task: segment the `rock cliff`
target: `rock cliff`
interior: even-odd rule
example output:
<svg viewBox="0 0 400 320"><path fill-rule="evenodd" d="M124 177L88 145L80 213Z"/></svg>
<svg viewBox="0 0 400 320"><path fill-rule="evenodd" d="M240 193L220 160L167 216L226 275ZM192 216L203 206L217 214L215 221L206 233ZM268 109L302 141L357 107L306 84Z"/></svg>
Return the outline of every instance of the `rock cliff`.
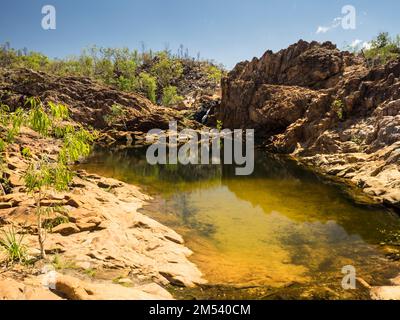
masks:
<svg viewBox="0 0 400 320"><path fill-rule="evenodd" d="M362 57L338 50L332 43L306 42L302 40L288 48L275 53L268 51L259 59L239 63L222 81L222 100L216 116L227 128L254 128L258 139L272 151L292 155L302 162L310 165L324 173L342 178L361 189L376 200L399 206L400 196L400 61L392 61L385 65L369 69Z"/></svg>

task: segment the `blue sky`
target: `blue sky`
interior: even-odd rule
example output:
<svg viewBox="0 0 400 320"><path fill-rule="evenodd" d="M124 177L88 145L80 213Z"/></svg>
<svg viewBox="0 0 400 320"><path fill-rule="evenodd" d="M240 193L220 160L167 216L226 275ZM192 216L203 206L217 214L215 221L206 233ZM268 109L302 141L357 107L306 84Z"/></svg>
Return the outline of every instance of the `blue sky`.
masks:
<svg viewBox="0 0 400 320"><path fill-rule="evenodd" d="M230 68L240 61L262 55L268 48L274 51L284 48L300 39L322 41L329 40L341 47L354 41L363 42L369 40L382 30L395 34L400 33L400 24L398 16L400 9L400 1L396 0L371 1L367 0L319 0L163 0L116 0L112 1L96 0L2 0L0 6L0 43L10 40L12 47L29 49L42 52L52 57L63 57L73 54L79 54L82 48L95 44L101 46L140 48L142 40L147 47L156 50L164 49L166 42L172 51L176 51L181 43L188 48L194 57L199 51L202 57L214 59ZM341 10L344 5L353 5L356 9L357 17L356 30L345 30L341 26L330 28L334 25L334 19L343 16ZM41 26L42 15L41 10L44 5L52 5L56 7L57 30L43 30ZM323 32L317 33L318 27L322 27Z"/></svg>

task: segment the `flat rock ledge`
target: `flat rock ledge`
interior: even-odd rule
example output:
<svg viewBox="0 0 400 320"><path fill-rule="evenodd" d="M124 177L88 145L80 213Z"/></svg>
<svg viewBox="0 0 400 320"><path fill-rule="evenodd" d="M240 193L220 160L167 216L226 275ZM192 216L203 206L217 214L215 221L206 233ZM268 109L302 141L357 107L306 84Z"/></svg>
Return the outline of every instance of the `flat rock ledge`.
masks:
<svg viewBox="0 0 400 320"><path fill-rule="evenodd" d="M372 287L370 293L371 291L371 298L374 300L400 300L400 274L399 276L391 280L392 285Z"/></svg>
<svg viewBox="0 0 400 320"><path fill-rule="evenodd" d="M130 298L135 299L168 299L172 298L163 288L170 285L185 287L192 287L205 282L199 269L187 258L193 253L184 244L182 237L173 230L138 212L151 198L143 193L135 186L79 170L69 192L52 194L42 201L42 206L55 206L63 208L62 212L48 218L48 224L55 224L47 234L45 248L48 258L45 262L36 263L33 267L12 266L0 276L0 299L48 299L55 298L54 293L39 285L32 285L26 282L33 277L40 279L42 267L53 266L58 272L56 286L63 288L61 297L72 299L126 299ZM25 193L23 186L15 182L11 193L0 197L0 203L5 204L0 207L0 230L7 230L12 224L16 230L25 231L24 243L28 249L29 256L34 258L39 256L36 221L33 198ZM13 181L19 181L26 166L25 160L15 153L9 152L8 166L12 168ZM5 256L0 254L0 264L5 266ZM74 277L65 275L70 269L74 270ZM96 283L97 279L103 283ZM33 268L35 272L29 271Z"/></svg>

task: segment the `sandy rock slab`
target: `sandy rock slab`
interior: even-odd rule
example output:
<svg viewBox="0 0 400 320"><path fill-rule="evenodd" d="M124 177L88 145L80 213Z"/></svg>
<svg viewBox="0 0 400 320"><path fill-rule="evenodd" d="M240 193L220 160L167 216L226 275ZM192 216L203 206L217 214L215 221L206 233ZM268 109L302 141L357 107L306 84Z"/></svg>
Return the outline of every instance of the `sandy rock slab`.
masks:
<svg viewBox="0 0 400 320"><path fill-rule="evenodd" d="M375 287L371 289L371 298L374 300L400 300L400 286L382 286L380 287Z"/></svg>
<svg viewBox="0 0 400 320"><path fill-rule="evenodd" d="M154 283L142 285L134 287L125 287L121 285L107 282L99 283L85 281L72 276L56 273L49 279L43 279L43 277L28 278L23 282L11 279L4 278L0 279L0 300L94 300L173 300L172 295L162 287ZM47 286L41 284L46 282Z"/></svg>
<svg viewBox="0 0 400 320"><path fill-rule="evenodd" d="M62 298L49 290L48 289L38 285L30 285L11 279L0 278L0 300L61 300Z"/></svg>
<svg viewBox="0 0 400 320"><path fill-rule="evenodd" d="M56 274L54 278L54 282L49 285L54 288L54 290L69 300L172 300L173 298L170 293L158 285L154 284L144 285L137 287L131 288L116 284L104 283L90 283L68 275Z"/></svg>

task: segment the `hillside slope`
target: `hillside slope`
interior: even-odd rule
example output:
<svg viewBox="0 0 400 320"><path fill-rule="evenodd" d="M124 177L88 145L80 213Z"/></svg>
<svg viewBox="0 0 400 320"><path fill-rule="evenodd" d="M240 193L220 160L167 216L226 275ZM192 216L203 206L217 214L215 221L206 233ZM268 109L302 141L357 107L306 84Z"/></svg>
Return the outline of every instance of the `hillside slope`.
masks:
<svg viewBox="0 0 400 320"><path fill-rule="evenodd" d="M113 105L119 105L126 111L124 124L118 121L113 123L111 127L126 131L137 131L146 132L154 128L167 129L170 120L177 120L180 125L186 127L196 127L196 123L186 119L177 111L171 108L155 105L146 98L139 94L123 92L102 84L92 79L84 77L59 77L45 73L23 68L19 69L8 69L2 68L0 72L0 102L14 108L24 106L26 98L34 96L39 97L43 103L50 101L66 104L70 110L72 119L101 130L110 129L104 117L110 113Z"/></svg>

